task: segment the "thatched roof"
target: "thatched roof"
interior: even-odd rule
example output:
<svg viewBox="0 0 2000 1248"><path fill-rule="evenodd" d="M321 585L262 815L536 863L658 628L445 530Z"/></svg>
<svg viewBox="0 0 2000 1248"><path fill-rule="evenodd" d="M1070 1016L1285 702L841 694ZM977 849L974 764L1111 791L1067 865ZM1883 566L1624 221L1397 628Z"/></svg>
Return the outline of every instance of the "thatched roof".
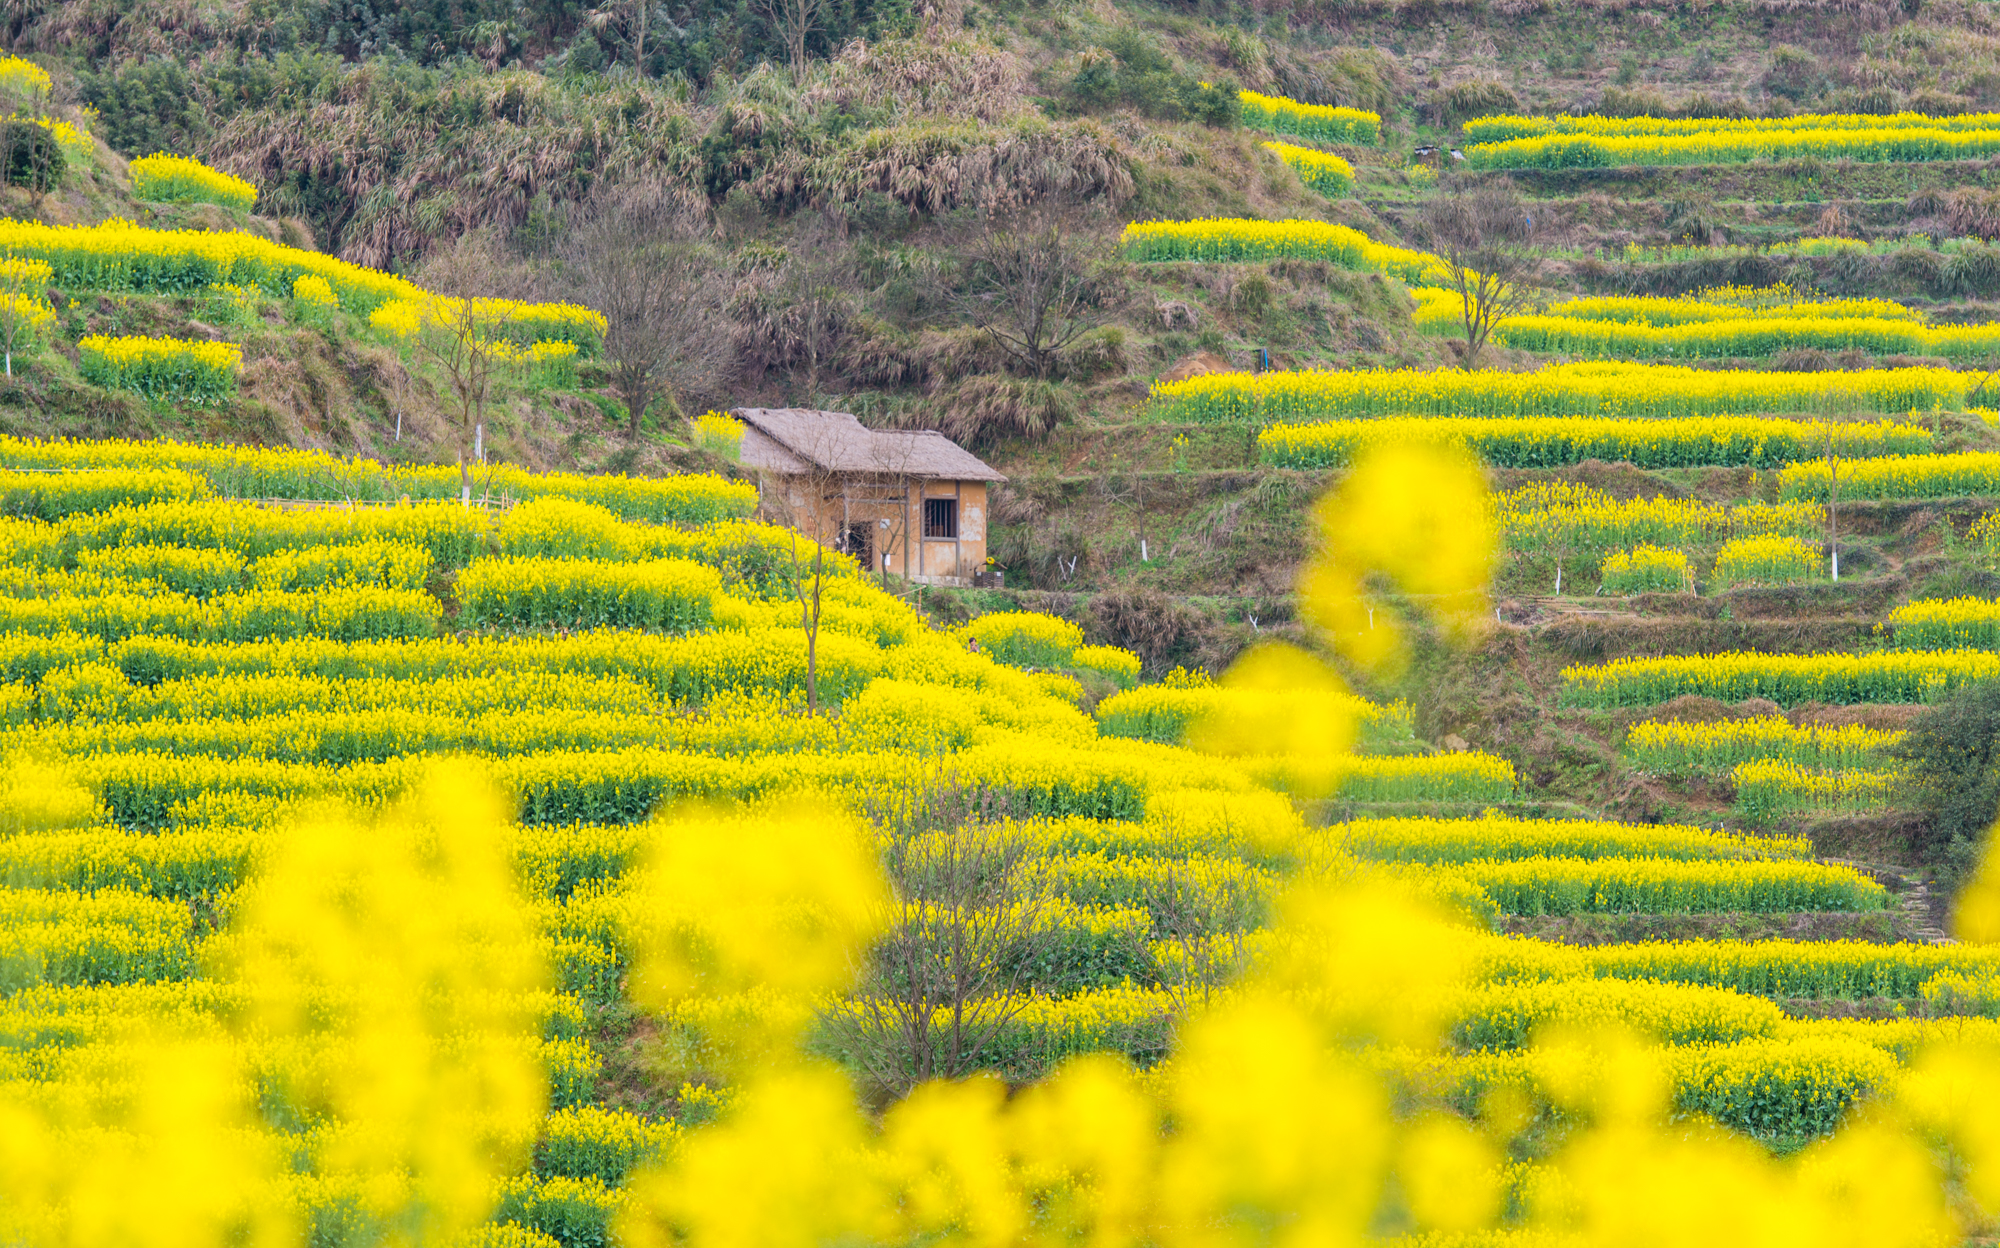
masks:
<svg viewBox="0 0 2000 1248"><path fill-rule="evenodd" d="M1005 481L1002 475L940 433L925 431L882 431L866 429L852 414L808 409L773 409L749 408L729 412L763 437L745 436L741 460L746 466L780 472L800 472L810 463L837 472L952 480Z"/></svg>

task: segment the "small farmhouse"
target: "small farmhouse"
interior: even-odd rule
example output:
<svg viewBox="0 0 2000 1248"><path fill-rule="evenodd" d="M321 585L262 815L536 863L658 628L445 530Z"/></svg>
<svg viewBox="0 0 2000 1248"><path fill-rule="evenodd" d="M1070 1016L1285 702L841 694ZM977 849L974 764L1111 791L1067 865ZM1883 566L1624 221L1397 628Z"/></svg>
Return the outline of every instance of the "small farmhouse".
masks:
<svg viewBox="0 0 2000 1248"><path fill-rule="evenodd" d="M762 506L767 515L856 557L865 567L933 585L968 586L985 568L989 484L1007 479L943 435L934 432L869 430L851 414L818 410L750 408L729 413L745 424L740 462L763 477Z"/></svg>

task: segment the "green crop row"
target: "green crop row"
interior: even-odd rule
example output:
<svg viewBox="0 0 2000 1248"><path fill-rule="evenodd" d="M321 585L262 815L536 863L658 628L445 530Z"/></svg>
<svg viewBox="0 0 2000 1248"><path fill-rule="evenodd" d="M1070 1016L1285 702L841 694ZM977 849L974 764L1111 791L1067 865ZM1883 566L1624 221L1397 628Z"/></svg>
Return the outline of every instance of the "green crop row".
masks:
<svg viewBox="0 0 2000 1248"><path fill-rule="evenodd" d="M394 466L363 459L342 459L325 452L157 441L135 442L44 440L0 437L0 466L12 469L172 469L201 474L222 496L334 501L395 502L400 498L457 500L461 490L457 466ZM628 519L693 525L746 517L756 506L756 492L751 486L701 474L653 478L530 472L508 464L479 466L474 477L474 497L522 500L553 496L593 503Z"/></svg>
<svg viewBox="0 0 2000 1248"><path fill-rule="evenodd" d="M1681 861L1657 858L1527 858L1508 861L1467 862L1442 869L1482 889L1503 913L1518 915L1571 915L1593 913L1669 914L1731 912L1780 913L1803 911L1871 911L1885 908L1887 894L1879 884L1847 867L1803 861Z"/></svg>
<svg viewBox="0 0 2000 1248"><path fill-rule="evenodd" d="M2000 678L2000 656L1988 651L1962 651L1795 655L1753 652L1624 659L1596 666L1575 666L1563 669L1563 699L1567 704L1587 706L1650 706L1690 694L1732 703L1760 697L1786 706L1818 701L1823 703L1924 703L1967 685Z"/></svg>
<svg viewBox="0 0 2000 1248"><path fill-rule="evenodd" d="M1529 981L1601 977L1705 985L1774 998L1917 999L1925 983L1943 972L1990 975L2000 970L2000 952L1982 947L1852 941L1799 942L1780 940L1748 941L1724 940L1666 941L1580 947L1494 938L1481 946L1475 959L1479 979L1491 981Z"/></svg>
<svg viewBox="0 0 2000 1248"><path fill-rule="evenodd" d="M423 638L434 635L442 612L436 600L423 592L350 585L297 593L275 590L252 590L203 598L166 592L133 592L51 598L0 598L0 633L27 633L42 637L72 634L113 642L135 637L173 638L202 642L231 642L312 636L347 641Z"/></svg>
<svg viewBox="0 0 2000 1248"><path fill-rule="evenodd" d="M1898 456L1928 452L1933 436L1920 426L1892 421L1832 424L1792 420L1716 416L1637 421L1615 418L1559 417L1481 418L1379 418L1271 425L1258 435L1262 461L1280 467L1314 469L1345 467L1364 451L1379 446L1427 442L1462 447L1489 463L1512 468L1556 467L1598 459L1654 468L1697 466L1775 467L1824 455L1829 442L1844 457Z"/></svg>
<svg viewBox="0 0 2000 1248"><path fill-rule="evenodd" d="M1548 858L1583 860L1614 858L1656 858L1683 861L1771 859L1802 860L1813 857L1811 841L1801 837L1755 837L1677 825L1647 825L1585 820L1532 820L1490 815L1480 819L1362 819L1338 825L1329 830L1343 847L1360 857L1387 862L1437 864Z"/></svg>

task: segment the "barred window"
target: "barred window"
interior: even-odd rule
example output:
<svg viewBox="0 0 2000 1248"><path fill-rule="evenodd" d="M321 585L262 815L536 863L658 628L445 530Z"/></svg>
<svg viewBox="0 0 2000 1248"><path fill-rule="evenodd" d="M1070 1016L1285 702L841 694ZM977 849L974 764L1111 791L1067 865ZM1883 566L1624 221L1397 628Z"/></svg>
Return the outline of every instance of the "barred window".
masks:
<svg viewBox="0 0 2000 1248"><path fill-rule="evenodd" d="M924 529L923 536L927 539L956 539L958 535L957 499L943 498L939 499L926 499L924 503Z"/></svg>

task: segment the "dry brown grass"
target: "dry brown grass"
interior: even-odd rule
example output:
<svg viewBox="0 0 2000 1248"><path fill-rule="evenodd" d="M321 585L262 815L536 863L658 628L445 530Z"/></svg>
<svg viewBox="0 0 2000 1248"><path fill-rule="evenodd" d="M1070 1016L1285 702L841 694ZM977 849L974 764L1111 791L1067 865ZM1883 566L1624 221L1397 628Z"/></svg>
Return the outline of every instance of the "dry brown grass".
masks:
<svg viewBox="0 0 2000 1248"><path fill-rule="evenodd" d="M330 242L344 259L380 268L427 254L440 243L488 226L510 231L525 221L531 209L578 200L597 178L622 179L646 170L691 184L698 182L690 111L662 87L621 86L613 100L521 70L481 76L402 75L373 64L353 68L267 108L241 113L224 126L202 155L212 163L271 188L266 203L279 212L298 212L312 194L295 189L304 182L336 191L345 204L328 223L337 234Z"/></svg>
<svg viewBox="0 0 2000 1248"><path fill-rule="evenodd" d="M786 149L749 185L759 198L774 204L800 201L824 209L857 202L865 192L878 192L918 213L939 214L963 207L1004 214L1048 199L1126 201L1135 189L1130 163L1111 134L1092 121L1054 122L1025 117L1002 127L979 122L927 121L875 130L822 156L800 149Z"/></svg>
<svg viewBox="0 0 2000 1248"><path fill-rule="evenodd" d="M855 39L825 66L802 94L802 102L810 111L892 109L896 114L997 122L1029 110L1030 68L1020 54L964 38L943 43L926 39L896 39L872 44Z"/></svg>

